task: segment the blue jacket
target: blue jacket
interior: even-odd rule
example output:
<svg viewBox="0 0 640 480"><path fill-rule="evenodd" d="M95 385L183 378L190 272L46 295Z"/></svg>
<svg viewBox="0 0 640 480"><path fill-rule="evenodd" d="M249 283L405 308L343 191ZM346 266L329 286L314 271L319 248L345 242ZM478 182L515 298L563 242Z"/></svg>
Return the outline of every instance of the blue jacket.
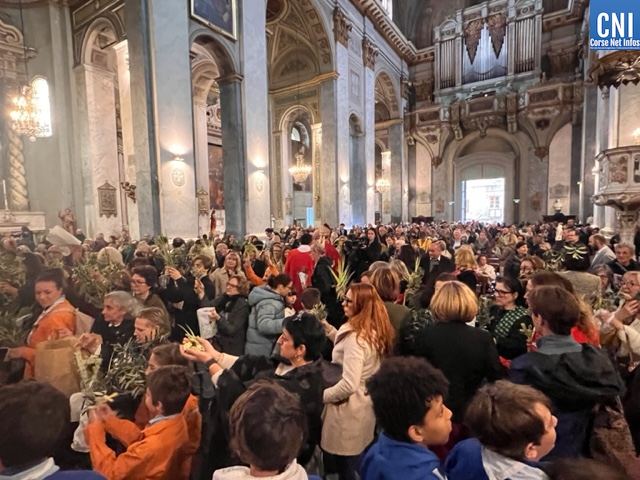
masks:
<svg viewBox="0 0 640 480"><path fill-rule="evenodd" d="M471 438L458 443L453 449L447 458L445 465L445 471L447 476L447 480L489 480L482 457L482 446L478 440ZM526 462L526 465L537 470L530 470L534 476L527 478L532 478L542 476L543 472L539 469L537 464ZM516 464L515 460L506 459L506 461Z"/></svg>
<svg viewBox="0 0 640 480"><path fill-rule="evenodd" d="M285 305L283 297L267 286L261 286L253 289L249 295L248 302L252 310L249 316L249 320L246 338L245 354L261 356L270 356L277 340L282 332L282 326L285 315Z"/></svg>
<svg viewBox="0 0 640 480"><path fill-rule="evenodd" d="M440 461L435 454L422 445L393 440L381 433L377 441L367 452L362 462L359 472L362 480L445 480L444 476L440 471Z"/></svg>

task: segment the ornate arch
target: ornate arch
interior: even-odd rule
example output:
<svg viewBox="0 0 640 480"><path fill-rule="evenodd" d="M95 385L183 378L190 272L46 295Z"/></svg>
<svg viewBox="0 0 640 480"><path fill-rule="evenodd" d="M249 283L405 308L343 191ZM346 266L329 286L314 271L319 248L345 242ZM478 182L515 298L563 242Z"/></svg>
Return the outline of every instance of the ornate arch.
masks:
<svg viewBox="0 0 640 480"><path fill-rule="evenodd" d="M309 127L317 122L313 110L306 105L302 104L289 107L281 116L277 130L279 131L288 132L296 120L301 117L307 121ZM299 115L301 111L303 115Z"/></svg>
<svg viewBox="0 0 640 480"><path fill-rule="evenodd" d="M271 86L286 86L302 80L307 80L321 74L334 71L332 45L322 17L311 0L281 0L281 9L275 17L269 20L269 25L272 29L273 34L269 37L268 53L269 63L271 67L269 71Z"/></svg>
<svg viewBox="0 0 640 480"><path fill-rule="evenodd" d="M384 70L380 70L376 76L375 85L375 94L376 102L383 102L389 113L391 119L400 118L400 112L397 92L389 74Z"/></svg>
<svg viewBox="0 0 640 480"><path fill-rule="evenodd" d="M238 75L239 69L235 59L226 46L207 28L202 27L193 31L190 36L190 43L193 52L193 46L197 45L202 48L198 51L203 58L200 60L207 60L215 64L218 72L218 78L223 78Z"/></svg>
<svg viewBox="0 0 640 480"><path fill-rule="evenodd" d="M86 48L91 44L96 33L100 27L110 27L114 33L118 43L126 39L125 27L123 23L123 19L115 13L110 11L106 11L87 24L74 31L73 36L74 58L74 65L77 66L85 62L87 53Z"/></svg>

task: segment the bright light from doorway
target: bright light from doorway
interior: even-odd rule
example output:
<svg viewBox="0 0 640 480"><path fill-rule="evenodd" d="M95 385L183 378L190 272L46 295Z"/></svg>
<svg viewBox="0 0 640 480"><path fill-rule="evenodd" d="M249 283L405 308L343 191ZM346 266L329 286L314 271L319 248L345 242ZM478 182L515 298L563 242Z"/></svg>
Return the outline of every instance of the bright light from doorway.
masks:
<svg viewBox="0 0 640 480"><path fill-rule="evenodd" d="M505 178L495 178L493 179L481 179L462 181L462 221L499 222L504 222L505 194Z"/></svg>

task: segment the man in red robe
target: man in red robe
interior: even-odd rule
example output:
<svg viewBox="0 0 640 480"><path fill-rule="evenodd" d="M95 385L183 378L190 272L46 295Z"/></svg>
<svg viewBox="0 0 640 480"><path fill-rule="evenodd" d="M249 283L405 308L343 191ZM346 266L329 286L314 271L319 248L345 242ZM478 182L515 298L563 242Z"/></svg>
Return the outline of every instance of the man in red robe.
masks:
<svg viewBox="0 0 640 480"><path fill-rule="evenodd" d="M299 238L300 246L296 249L292 250L289 254L283 271L292 278L294 288L297 293L297 299L294 308L299 311L302 307L300 300L300 295L303 290L311 286L311 279L315 265L310 253L310 246L312 242L312 237L310 233L305 233Z"/></svg>

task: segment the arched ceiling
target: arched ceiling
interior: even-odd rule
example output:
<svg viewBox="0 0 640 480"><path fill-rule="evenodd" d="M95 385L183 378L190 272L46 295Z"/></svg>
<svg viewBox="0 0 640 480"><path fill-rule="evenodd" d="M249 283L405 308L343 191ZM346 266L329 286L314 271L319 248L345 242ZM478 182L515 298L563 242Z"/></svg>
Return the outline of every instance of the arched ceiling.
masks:
<svg viewBox="0 0 640 480"><path fill-rule="evenodd" d="M483 0L394 0L393 11L393 20L401 30L407 39L413 42L418 49L432 46L433 36L433 29L447 19L454 17L456 11L483 3ZM572 0L543 0L544 13L550 13L567 9Z"/></svg>

